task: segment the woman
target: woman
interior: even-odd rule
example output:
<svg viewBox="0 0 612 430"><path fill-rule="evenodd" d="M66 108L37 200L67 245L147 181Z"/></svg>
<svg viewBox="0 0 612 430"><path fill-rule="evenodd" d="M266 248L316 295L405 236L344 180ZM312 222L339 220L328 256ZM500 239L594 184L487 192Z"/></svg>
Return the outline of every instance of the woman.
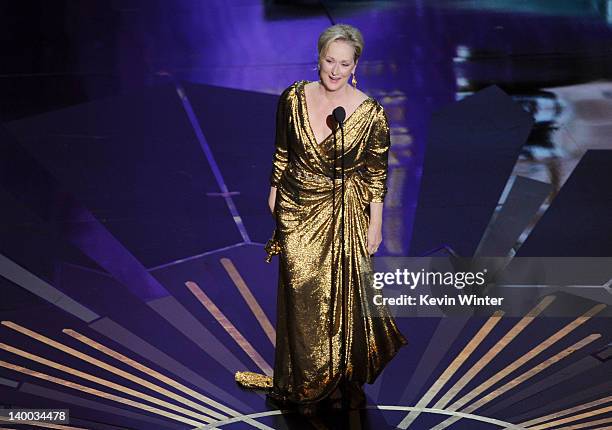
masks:
<svg viewBox="0 0 612 430"><path fill-rule="evenodd" d="M366 281L371 271L370 255L376 252L382 240L382 220L383 200L386 193L387 161L390 139L387 118L381 105L356 88L355 70L363 47L363 38L357 28L339 24L328 28L319 36L319 82L298 81L285 90L280 97L277 112L276 143L268 204L276 220L276 239L280 245L280 263L277 305L277 331L274 372L270 397L282 404L297 404L303 414L312 414L316 405L324 399L333 408L364 406L365 398L361 387L364 382L372 383L386 364L406 342L385 308L373 306L373 291ZM338 106L345 108L344 139L331 113ZM344 186L344 208L341 202Z"/></svg>

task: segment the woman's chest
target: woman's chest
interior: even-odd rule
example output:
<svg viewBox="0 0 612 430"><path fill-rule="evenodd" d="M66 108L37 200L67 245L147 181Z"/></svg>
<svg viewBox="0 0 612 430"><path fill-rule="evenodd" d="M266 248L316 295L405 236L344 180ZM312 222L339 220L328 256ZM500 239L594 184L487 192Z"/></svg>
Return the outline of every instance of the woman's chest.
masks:
<svg viewBox="0 0 612 430"><path fill-rule="evenodd" d="M322 142L336 129L337 125L332 113L333 111L333 107L327 106L318 106L310 111L308 116L305 119L306 125L309 126L316 142Z"/></svg>

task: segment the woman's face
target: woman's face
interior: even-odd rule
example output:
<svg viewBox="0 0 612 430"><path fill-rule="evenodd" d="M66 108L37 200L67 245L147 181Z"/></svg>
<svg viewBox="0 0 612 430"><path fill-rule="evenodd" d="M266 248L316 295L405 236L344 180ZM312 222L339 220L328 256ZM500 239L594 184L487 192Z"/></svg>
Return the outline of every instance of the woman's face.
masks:
<svg viewBox="0 0 612 430"><path fill-rule="evenodd" d="M336 91L346 85L351 75L354 71L356 67L354 60L354 49L352 45L342 40L337 40L329 44L327 51L321 58L319 63L320 67L319 75L322 83L328 91Z"/></svg>

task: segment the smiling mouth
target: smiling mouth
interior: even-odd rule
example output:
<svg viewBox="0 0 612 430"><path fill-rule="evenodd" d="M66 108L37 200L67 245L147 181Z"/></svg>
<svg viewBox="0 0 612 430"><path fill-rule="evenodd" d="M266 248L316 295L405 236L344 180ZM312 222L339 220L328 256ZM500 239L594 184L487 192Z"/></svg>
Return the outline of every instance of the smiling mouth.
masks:
<svg viewBox="0 0 612 430"><path fill-rule="evenodd" d="M335 82L340 80L340 77L335 78L330 76L330 79Z"/></svg>

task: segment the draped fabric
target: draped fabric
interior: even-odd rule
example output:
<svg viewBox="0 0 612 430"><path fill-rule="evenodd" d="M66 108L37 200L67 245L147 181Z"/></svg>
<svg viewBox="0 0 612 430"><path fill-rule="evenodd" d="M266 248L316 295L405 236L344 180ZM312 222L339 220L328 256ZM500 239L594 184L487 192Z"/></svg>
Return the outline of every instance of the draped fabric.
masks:
<svg viewBox="0 0 612 430"><path fill-rule="evenodd" d="M390 139L387 118L382 106L372 98L367 98L346 119L344 125L344 153L341 146L341 132L337 130L318 143L310 125L304 91L305 81L298 81L285 90L280 97L277 111L276 142L270 183L277 188L275 209L276 237L281 245L277 300L276 351L271 396L283 400L302 404L320 401L332 392L342 379L363 383L373 383L386 364L407 341L399 331L385 307L374 305L373 297L376 292L368 282L372 273L371 259L366 249L370 202L383 202L386 192L387 164ZM344 163L344 212L342 208L341 163ZM342 230L342 214L344 221L344 234Z"/></svg>

